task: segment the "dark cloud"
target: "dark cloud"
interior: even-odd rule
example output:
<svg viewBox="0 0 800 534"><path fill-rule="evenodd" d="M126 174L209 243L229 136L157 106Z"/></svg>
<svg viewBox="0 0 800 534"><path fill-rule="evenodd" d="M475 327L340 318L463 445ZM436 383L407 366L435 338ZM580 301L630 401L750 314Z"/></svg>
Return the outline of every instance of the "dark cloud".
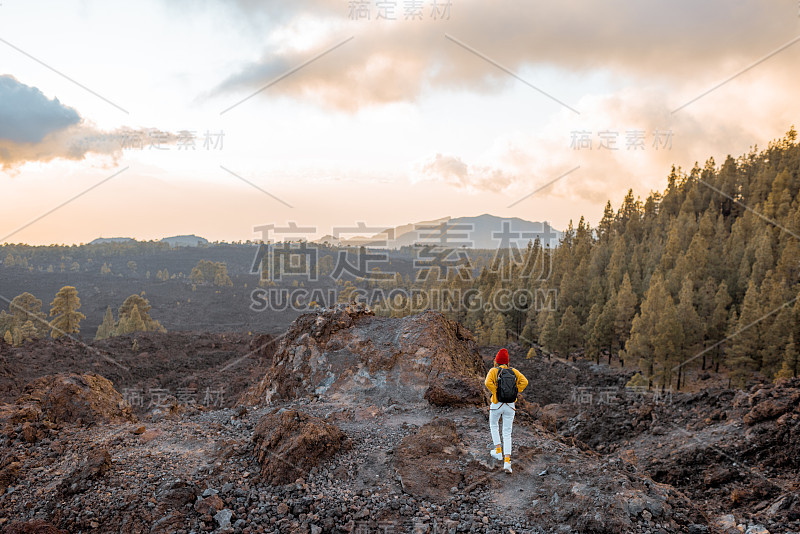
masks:
<svg viewBox="0 0 800 534"><path fill-rule="evenodd" d="M0 139L17 143L39 143L48 135L65 129L79 123L81 119L77 111L60 103L57 98L49 99L37 88L28 86L18 81L10 75L1 75L0 80Z"/></svg>
<svg viewBox="0 0 800 534"><path fill-rule="evenodd" d="M25 85L9 75L0 76L0 167L5 171L17 172L18 167L27 162L47 162L56 159L82 160L90 153L110 156L114 161L122 154L123 149L132 145L132 140L143 139L146 144L152 139L163 145L175 144L180 135L153 129L140 129L122 128L112 131L103 131L81 117L77 111L60 103L57 98L49 99L37 88Z"/></svg>

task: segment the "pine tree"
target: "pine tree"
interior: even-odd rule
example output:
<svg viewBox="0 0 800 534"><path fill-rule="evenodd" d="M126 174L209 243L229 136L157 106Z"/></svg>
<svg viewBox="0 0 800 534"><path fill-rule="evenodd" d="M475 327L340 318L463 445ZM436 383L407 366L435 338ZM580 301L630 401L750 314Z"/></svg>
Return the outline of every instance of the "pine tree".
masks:
<svg viewBox="0 0 800 534"><path fill-rule="evenodd" d="M9 306L9 310L12 316L14 328L21 328L24 323L30 321L34 329L28 331L33 339L45 336L47 323L45 314L41 311L42 305L42 301L38 299L28 292L24 292L13 299Z"/></svg>
<svg viewBox="0 0 800 534"><path fill-rule="evenodd" d="M559 352L563 354L568 357L572 350L578 347L582 339L582 334L580 325L577 317L571 305L565 311L557 331L557 339L556 346Z"/></svg>
<svg viewBox="0 0 800 534"><path fill-rule="evenodd" d="M793 335L790 335L789 342L787 345L784 353L784 357L781 368L776 377L777 378L791 378L797 376L800 369L800 354L795 344Z"/></svg>
<svg viewBox="0 0 800 534"><path fill-rule="evenodd" d="M136 307L141 319L145 325L142 331L150 331L167 332L159 322L151 317L150 313L151 307L147 299L140 295L131 295L123 302L118 311L118 317L120 323L126 322L127 323L133 308ZM126 326L123 330L131 327Z"/></svg>
<svg viewBox="0 0 800 534"><path fill-rule="evenodd" d="M488 337L486 333L485 329L481 320L479 319L476 323L474 329L474 334L479 345L483 345L487 344Z"/></svg>
<svg viewBox="0 0 800 534"><path fill-rule="evenodd" d="M550 352L555 352L558 336L558 328L556 321L555 312L548 312L546 317L540 338L541 343L544 348Z"/></svg>
<svg viewBox="0 0 800 534"><path fill-rule="evenodd" d="M607 242L611 239L614 221L614 215L610 199L605 206L603 216L598 225L597 232L601 242Z"/></svg>
<svg viewBox="0 0 800 534"><path fill-rule="evenodd" d="M612 294L612 297L602 306L602 310L598 316L589 337L589 345L596 354L598 364L599 360L600 351L604 349L608 350L608 363L610 366L614 340L614 325L616 306L616 296Z"/></svg>
<svg viewBox="0 0 800 534"><path fill-rule="evenodd" d="M54 339L66 334L77 334L80 330L80 321L85 319L85 315L78 311L81 306L76 287L70 286L64 286L59 290L51 304L50 316L55 318L51 322L51 335Z"/></svg>
<svg viewBox="0 0 800 534"><path fill-rule="evenodd" d="M715 370L718 371L720 362L723 356L722 345L718 344L725 336L728 324L730 314L729 307L732 301L727 289L727 285L725 281L721 281L714 297L714 307L706 331L706 347L717 346L711 351L712 365L715 365ZM701 369L706 370L706 354L704 352Z"/></svg>
<svg viewBox="0 0 800 534"><path fill-rule="evenodd" d="M648 379L653 378L657 366L656 347L660 318L666 304L667 293L661 273L655 273L651 279L650 284L641 306L641 310L632 321L631 334L625 346L625 355L638 361L640 369Z"/></svg>
<svg viewBox="0 0 800 534"><path fill-rule="evenodd" d="M5 332L4 339L5 343L9 345L13 345L13 337L11 331L12 330L6 330Z"/></svg>
<svg viewBox="0 0 800 534"><path fill-rule="evenodd" d="M125 316L124 322L121 318L119 329L119 334L124 335L130 334L136 332L141 332L146 331L146 325L140 313L137 305L135 303L130 310Z"/></svg>
<svg viewBox="0 0 800 534"><path fill-rule="evenodd" d="M4 333L13 329L14 325L14 319L13 315L9 314L4 310L0 310L0 332Z"/></svg>
<svg viewBox="0 0 800 534"><path fill-rule="evenodd" d="M214 284L216 286L225 287L229 287L233 285L232 281L228 274L225 268L215 273Z"/></svg>
<svg viewBox="0 0 800 534"><path fill-rule="evenodd" d="M750 280L752 280L757 286L761 285L768 270L772 269L774 265L774 259L772 249L770 230L765 227L754 243L754 252L755 260L752 265Z"/></svg>
<svg viewBox="0 0 800 534"><path fill-rule="evenodd" d="M679 353L676 355L679 361L677 381L677 389L680 390L684 371L683 363L694 357L700 352L703 338L705 333L705 329L695 308L693 302L694 298L693 283L691 279L687 276L684 280L679 295L679 303L677 309L677 316L679 319L682 332L682 341L679 347Z"/></svg>
<svg viewBox="0 0 800 534"><path fill-rule="evenodd" d="M743 387L747 379L753 372L758 370L760 362L756 360L761 348L761 328L757 321L763 316L759 303L759 293L754 281L750 280L740 314L733 330L728 333L731 338L727 350L728 361L731 372L731 379L738 387Z"/></svg>
<svg viewBox="0 0 800 534"><path fill-rule="evenodd" d="M588 334L586 340L586 355L595 360L599 364L599 359L601 347L597 340L598 334L595 330L599 318L602 312L603 306L600 302L595 302L591 307L588 319L584 326Z"/></svg>
<svg viewBox="0 0 800 534"><path fill-rule="evenodd" d="M25 322L19 328L19 344L32 340L37 338L37 330L32 320L29 319Z"/></svg>
<svg viewBox="0 0 800 534"><path fill-rule="evenodd" d="M502 314L498 312L492 321L492 326L490 338L490 345L501 345L505 344L507 337L506 326Z"/></svg>
<svg viewBox="0 0 800 534"><path fill-rule="evenodd" d="M115 329L116 327L112 311L110 306L108 306L106 311L102 322L98 328L96 333L95 340L99 340L106 339L113 336L115 333Z"/></svg>
<svg viewBox="0 0 800 534"><path fill-rule="evenodd" d="M760 352L760 358L761 362L758 370L763 374L769 377L775 376L779 371L785 358L785 353L787 344L793 333L791 324L793 312L791 308L787 307L782 307L775 315L762 321L762 348ZM768 320L774 316L774 319L770 325Z"/></svg>
<svg viewBox="0 0 800 534"><path fill-rule="evenodd" d="M537 338L536 325L537 327L536 315L533 307L528 312L525 325L519 338L524 347L531 347Z"/></svg>
<svg viewBox="0 0 800 534"><path fill-rule="evenodd" d="M629 274L626 271L616 297L614 323L614 336L616 346L623 347L631 334L632 330L633 320L636 312L637 298L633 291Z"/></svg>
<svg viewBox="0 0 800 534"><path fill-rule="evenodd" d="M656 384L667 388L672 382L674 373L682 368L681 349L684 343L683 328L678 316L678 311L671 296L665 290L663 298L663 304L657 319L655 336L653 341L654 347L655 372L653 377Z"/></svg>

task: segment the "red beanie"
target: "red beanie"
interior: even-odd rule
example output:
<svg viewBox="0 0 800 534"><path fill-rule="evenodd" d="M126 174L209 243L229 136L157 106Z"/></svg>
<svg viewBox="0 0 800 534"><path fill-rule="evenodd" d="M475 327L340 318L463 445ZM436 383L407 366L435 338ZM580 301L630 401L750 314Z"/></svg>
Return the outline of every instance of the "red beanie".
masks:
<svg viewBox="0 0 800 534"><path fill-rule="evenodd" d="M501 348L498 352L495 358L495 362L500 365L509 365L509 356L508 352L505 348Z"/></svg>

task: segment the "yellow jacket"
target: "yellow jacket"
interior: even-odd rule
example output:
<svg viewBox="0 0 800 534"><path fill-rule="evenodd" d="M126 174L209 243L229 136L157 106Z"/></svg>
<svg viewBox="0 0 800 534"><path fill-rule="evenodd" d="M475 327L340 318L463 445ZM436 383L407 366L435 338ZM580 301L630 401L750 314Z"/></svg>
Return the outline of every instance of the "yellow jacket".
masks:
<svg viewBox="0 0 800 534"><path fill-rule="evenodd" d="M508 365L501 365L498 367L493 367L489 372L485 380L485 385L492 395L491 403L496 403L498 402L496 394L497 390L497 377L499 368L508 368ZM525 376L514 368L513 370L517 378L517 388L520 393L527 387L528 381Z"/></svg>

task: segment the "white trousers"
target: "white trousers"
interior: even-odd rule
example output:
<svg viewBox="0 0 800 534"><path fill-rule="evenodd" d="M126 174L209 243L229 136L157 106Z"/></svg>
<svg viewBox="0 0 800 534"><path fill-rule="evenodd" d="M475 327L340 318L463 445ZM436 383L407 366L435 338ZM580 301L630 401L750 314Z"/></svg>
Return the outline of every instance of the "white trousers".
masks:
<svg viewBox="0 0 800 534"><path fill-rule="evenodd" d="M489 420L491 436L495 447L501 444L499 429L499 421L502 416L503 423L503 452L504 456L510 456L512 449L512 429L515 412L515 403L492 403L490 407Z"/></svg>

